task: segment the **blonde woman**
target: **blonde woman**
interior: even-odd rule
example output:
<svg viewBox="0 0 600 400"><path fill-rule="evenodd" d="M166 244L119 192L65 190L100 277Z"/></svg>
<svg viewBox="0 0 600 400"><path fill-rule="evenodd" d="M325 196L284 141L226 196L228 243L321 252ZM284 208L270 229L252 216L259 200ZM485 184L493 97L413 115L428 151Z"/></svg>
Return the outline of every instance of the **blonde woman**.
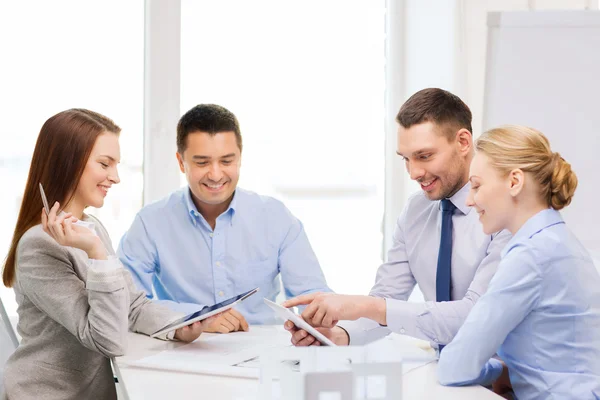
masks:
<svg viewBox="0 0 600 400"><path fill-rule="evenodd" d="M46 121L38 137L11 246L3 270L3 283L8 287L14 287L18 308L19 320L17 329L23 340L7 362L4 375L4 386L9 399L117 399L109 358L125 354L128 329L150 335L181 315L151 302L142 291L137 290L129 273L125 271L116 257L107 232L98 220L84 213L86 206L101 207L112 185L120 183L117 167L120 157L119 137L120 129L113 121L100 114L85 109L71 109L57 114ZM208 319L177 330L174 337L183 341L195 340L212 320ZM51 208L47 215L43 208L38 184L43 183Z"/></svg>
<svg viewBox="0 0 600 400"><path fill-rule="evenodd" d="M569 229L558 211L570 203L577 185L577 178L570 165L557 153L552 152L547 138L536 130L519 126L505 126L485 132L476 142L476 155L470 167L471 190L467 202L477 210L484 231L490 233L507 228L514 236L502 251L502 261L485 294L474 307L455 338L441 353L438 370L440 382L445 385L488 384L508 373L516 397L520 400L545 399L600 399L600 277L587 251ZM506 365L493 357L496 352Z"/></svg>

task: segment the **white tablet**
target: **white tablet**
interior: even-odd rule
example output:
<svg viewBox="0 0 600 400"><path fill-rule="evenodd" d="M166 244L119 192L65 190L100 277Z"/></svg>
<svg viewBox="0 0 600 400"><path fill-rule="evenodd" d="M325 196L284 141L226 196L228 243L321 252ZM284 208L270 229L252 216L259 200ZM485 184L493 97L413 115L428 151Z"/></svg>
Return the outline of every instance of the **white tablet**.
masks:
<svg viewBox="0 0 600 400"><path fill-rule="evenodd" d="M155 337L168 332L190 325L195 322L203 320L214 315L225 311L233 307L260 290L256 288L211 306L207 306L198 311L180 318L150 335L150 337Z"/></svg>
<svg viewBox="0 0 600 400"><path fill-rule="evenodd" d="M264 297L264 301L277 315L285 320L289 320L293 322L297 327L302 329L306 331L324 345L333 346L337 346L336 344L326 337L313 327L309 324L299 315L295 313L291 310L280 305L265 298Z"/></svg>

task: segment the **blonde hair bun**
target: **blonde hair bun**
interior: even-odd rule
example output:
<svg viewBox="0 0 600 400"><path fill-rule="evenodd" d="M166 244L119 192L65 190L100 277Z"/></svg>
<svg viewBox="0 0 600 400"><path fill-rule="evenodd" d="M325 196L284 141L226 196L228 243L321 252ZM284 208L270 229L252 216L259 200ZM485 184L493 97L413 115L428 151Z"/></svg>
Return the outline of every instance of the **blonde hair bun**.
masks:
<svg viewBox="0 0 600 400"><path fill-rule="evenodd" d="M559 153L555 152L552 156L554 166L550 186L550 206L556 210L560 210L570 204L574 195L578 182L576 175L572 170L570 165Z"/></svg>
<svg viewBox="0 0 600 400"><path fill-rule="evenodd" d="M571 165L562 158L559 153L552 152L548 139L540 132L532 128L516 125L506 125L486 131L477 140L475 146L477 151L483 153L490 158L494 168L506 174L515 169L520 169L524 172L531 173L540 186L540 191L548 206L556 210L560 210L571 203L578 181L576 175L572 170Z"/></svg>

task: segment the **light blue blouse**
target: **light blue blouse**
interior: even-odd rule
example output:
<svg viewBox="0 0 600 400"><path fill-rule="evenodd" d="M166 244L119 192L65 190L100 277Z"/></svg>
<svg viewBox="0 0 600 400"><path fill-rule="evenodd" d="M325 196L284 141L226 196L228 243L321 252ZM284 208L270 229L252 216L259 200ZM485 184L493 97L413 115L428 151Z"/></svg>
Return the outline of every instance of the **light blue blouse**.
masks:
<svg viewBox="0 0 600 400"><path fill-rule="evenodd" d="M514 392L519 400L547 399L600 399L600 277L587 251L566 226L558 211L547 209L530 218L514 236L502 252L502 260L487 290L474 307L454 339L441 353L438 370L440 383L445 385L488 384L500 375L502 368L500 361L491 358L496 352L508 367Z"/></svg>

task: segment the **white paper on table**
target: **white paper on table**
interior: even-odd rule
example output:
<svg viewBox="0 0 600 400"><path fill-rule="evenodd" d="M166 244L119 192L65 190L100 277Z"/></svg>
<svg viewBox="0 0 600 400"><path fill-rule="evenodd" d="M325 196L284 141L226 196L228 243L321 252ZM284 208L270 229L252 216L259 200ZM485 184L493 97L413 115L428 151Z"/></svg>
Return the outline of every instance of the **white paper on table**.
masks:
<svg viewBox="0 0 600 400"><path fill-rule="evenodd" d="M282 328L269 326L252 326L249 332L236 332L225 334L204 335L194 342L171 350L164 351L152 356L128 363L128 365L138 367L204 374L254 378L258 379L260 364L257 357L264 351L274 348L284 348L290 346L290 335L285 333Z"/></svg>
<svg viewBox="0 0 600 400"><path fill-rule="evenodd" d="M423 340L404 335L393 333L389 335L366 345L368 349L368 360L381 362L394 361L400 358L405 363L418 363L423 362L427 363L438 358L436 350L431 347L428 342Z"/></svg>
<svg viewBox="0 0 600 400"><path fill-rule="evenodd" d="M203 335L194 342L171 350L167 350L146 358L126 363L132 366L146 368L203 374L251 378L258 379L260 364L258 356L262 353L273 348L285 348L290 346L290 334L284 331L281 326L252 326L249 332L237 332L226 334L209 334ZM403 359L403 374L420 367L435 359L435 352L431 349L427 351L415 345L414 340L400 335L391 335L368 345L369 349L369 361L385 361L399 357Z"/></svg>

